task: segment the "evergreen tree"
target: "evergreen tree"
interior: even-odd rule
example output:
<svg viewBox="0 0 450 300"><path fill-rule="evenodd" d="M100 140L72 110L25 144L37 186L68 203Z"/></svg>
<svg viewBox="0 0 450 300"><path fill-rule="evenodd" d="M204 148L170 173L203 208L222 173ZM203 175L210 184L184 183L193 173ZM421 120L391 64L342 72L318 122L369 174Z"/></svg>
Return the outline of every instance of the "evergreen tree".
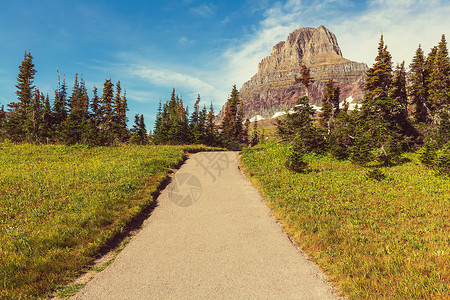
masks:
<svg viewBox="0 0 450 300"><path fill-rule="evenodd" d="M116 92L113 101L113 115L117 117L116 118L120 117L123 115L122 110L122 93L121 95L122 90L121 85L119 80L116 84Z"/></svg>
<svg viewBox="0 0 450 300"><path fill-rule="evenodd" d="M98 90L96 86L94 86L93 91L93 96L90 109L91 109L92 117L95 119L99 119L101 116L99 99L98 94Z"/></svg>
<svg viewBox="0 0 450 300"><path fill-rule="evenodd" d="M29 107L32 101L33 91L35 87L33 84L34 77L36 73L35 67L33 63L33 58L30 53L30 51L24 53L24 58L19 68L19 73L17 77L16 89L17 88L16 94L18 98L18 102L13 102L8 104L9 110L9 115L6 127L8 136L11 140L19 142L24 140L26 133L30 131L26 129L26 123L31 125L31 120L27 120L30 116L29 111Z"/></svg>
<svg viewBox="0 0 450 300"><path fill-rule="evenodd" d="M403 61L399 66L397 63L396 69L394 72L393 80L392 84L392 88L390 92L391 93L390 97L395 101L399 103L403 108L406 115L408 114L407 110L407 106L408 98L406 87L406 73L404 65L406 63Z"/></svg>
<svg viewBox="0 0 450 300"><path fill-rule="evenodd" d="M445 35L443 35L439 44L438 44L436 53L433 60L433 66L432 70L430 74L429 83L429 101L431 105L433 113L438 111L444 107L448 108L450 101L450 62ZM437 114L435 114L435 123L436 119Z"/></svg>
<svg viewBox="0 0 450 300"><path fill-rule="evenodd" d="M79 92L80 98L80 109L84 117L87 118L88 116L88 112L90 104L89 103L89 97L87 91L86 85L84 80L83 77L81 77L80 82Z"/></svg>
<svg viewBox="0 0 450 300"><path fill-rule="evenodd" d="M70 145L83 142L88 143L84 140L89 140L90 138L86 136L87 118L86 103L85 97L83 94L85 93L84 89L85 89L83 80L78 81L78 73L75 76L74 84L70 98L68 100L68 108L69 106L68 115L63 126L63 139L65 143Z"/></svg>
<svg viewBox="0 0 450 300"><path fill-rule="evenodd" d="M82 105L80 84L78 80L78 74L76 74L75 77L74 84L70 98L68 100L69 114L74 114L82 112Z"/></svg>
<svg viewBox="0 0 450 300"><path fill-rule="evenodd" d="M163 128L163 125L162 112L163 114L161 101L160 99L159 103L156 117L155 122L153 134L153 141L157 144L161 144L165 142L163 142L165 133L164 132L162 126Z"/></svg>
<svg viewBox="0 0 450 300"><path fill-rule="evenodd" d="M177 103L176 110L176 114L174 117L174 127L178 133L179 134L173 134L175 137L176 144L184 144L189 143L189 120L188 115L189 115L187 106L185 109L182 98L179 98L177 94L176 101L176 105Z"/></svg>
<svg viewBox="0 0 450 300"><path fill-rule="evenodd" d="M283 119L277 119L275 123L278 135L284 140L292 141L293 139L297 139L297 143L302 143L302 148L306 151L320 153L325 150L325 141L323 132L313 124L312 117L314 114L314 109L310 106L308 97L305 96L298 99L293 109L293 112L288 112Z"/></svg>
<svg viewBox="0 0 450 300"><path fill-rule="evenodd" d="M132 143L140 145L144 145L147 144L147 134L146 127L144 122L144 118L142 114L140 115L136 114L135 117L133 128L131 130L132 134L131 141Z"/></svg>
<svg viewBox="0 0 450 300"><path fill-rule="evenodd" d="M248 125L245 129L244 124L243 104L240 100L239 105L238 112L236 118L236 126L235 131L238 138L238 141L242 143L248 143Z"/></svg>
<svg viewBox="0 0 450 300"><path fill-rule="evenodd" d="M255 122L253 124L251 136L250 144L252 147L258 144L260 138L258 130L258 123L256 119Z"/></svg>
<svg viewBox="0 0 450 300"><path fill-rule="evenodd" d="M125 90L122 97L122 88L119 80L116 85L116 93L113 100L113 110L111 126L112 126L115 137L119 139L119 141L124 142L129 139L129 133L128 129L126 125L126 112L128 111L127 104L126 94Z"/></svg>
<svg viewBox="0 0 450 300"><path fill-rule="evenodd" d="M391 87L392 79L392 67L391 56L387 49L387 47L384 43L383 34L381 37L378 47L378 52L375 63L372 68L367 71L367 75L366 82L364 89L366 93L363 104L367 106L374 106L378 99L385 99L388 97L388 93Z"/></svg>
<svg viewBox="0 0 450 300"><path fill-rule="evenodd" d="M161 120L161 125L160 125L158 130L160 133L160 135L156 135L156 128L155 131L155 137L154 142L158 144L166 144L168 141L168 136L167 134L171 125L169 117L169 104L168 102L163 105L162 109Z"/></svg>
<svg viewBox="0 0 450 300"><path fill-rule="evenodd" d="M32 143L39 143L40 132L41 122L42 102L43 95L41 95L40 90L36 88L33 96L27 110L27 114L24 126L25 126L26 136L26 141Z"/></svg>
<svg viewBox="0 0 450 300"><path fill-rule="evenodd" d="M277 132L280 137L284 140L292 140L299 134L310 129L312 125L311 117L313 116L315 111L311 105L310 107L308 98L305 96L298 99L292 111L287 112L284 118L276 119L275 124L277 127Z"/></svg>
<svg viewBox="0 0 450 300"><path fill-rule="evenodd" d="M113 98L114 94L113 87L114 86L111 81L111 79L106 79L104 83L103 92L102 96L100 100L100 108L99 108L102 113L102 116L103 122L110 121L112 121L111 120L113 116Z"/></svg>
<svg viewBox="0 0 450 300"><path fill-rule="evenodd" d="M127 118L126 114L128 110L129 112L128 105L128 101L126 95L126 90L124 90L121 102L120 113L118 119L119 119L120 131L120 138L122 142L124 142L129 139L130 135L130 133L127 126Z"/></svg>
<svg viewBox="0 0 450 300"><path fill-rule="evenodd" d="M345 159L349 157L351 153L351 149L354 144L354 139L357 126L358 122L359 110L348 112L348 104L344 99L344 107L338 114L335 118L335 129L331 132L328 143L329 150L333 157L340 159Z"/></svg>
<svg viewBox="0 0 450 300"><path fill-rule="evenodd" d="M339 87L335 87L333 92L333 96L331 102L333 109L333 115L332 113L333 118L336 118L338 115L340 111L339 102L340 104L340 89Z"/></svg>
<svg viewBox="0 0 450 300"><path fill-rule="evenodd" d="M173 89L171 99L164 104L161 109L161 103L160 103L155 123L155 127L153 141L157 144L184 144L190 142L190 124L188 115L188 109L183 107L183 100L175 94L175 89Z"/></svg>
<svg viewBox="0 0 450 300"><path fill-rule="evenodd" d="M140 132L142 137L146 139L147 135L146 127L145 125L144 118L143 114L141 114L139 120L139 126Z"/></svg>
<svg viewBox="0 0 450 300"><path fill-rule="evenodd" d="M314 78L311 76L309 68L305 65L302 65L300 71L300 76L299 78L295 77L295 81L296 83L300 83L304 85L306 89L306 96L309 97L309 93L308 90L310 85L314 82Z"/></svg>
<svg viewBox="0 0 450 300"><path fill-rule="evenodd" d="M217 129L214 122L215 118L214 107L213 109L213 105L211 102L210 108L208 112L206 123L206 140L205 144L211 146L215 145L218 133L217 134Z"/></svg>
<svg viewBox="0 0 450 300"><path fill-rule="evenodd" d="M61 86L59 71L57 72L58 82L57 88L55 91L55 97L53 109L55 118L54 122L56 127L55 130L57 132L61 132L62 130L62 125L65 120L66 120L67 116L66 100L67 94L67 88L64 75L63 83Z"/></svg>
<svg viewBox="0 0 450 300"><path fill-rule="evenodd" d="M125 89L122 97L121 108L120 113L121 111L120 117L120 121L123 126L126 126L127 119L126 115L127 111L129 111L128 105L128 101L126 95L127 95L127 91Z"/></svg>
<svg viewBox="0 0 450 300"><path fill-rule="evenodd" d="M241 148L240 144L244 142L242 137L245 135L243 125L243 108L239 98L239 93L235 84L232 89L231 93L225 105L225 114L221 126L222 131L220 136L221 136L222 145L228 148L237 150Z"/></svg>
<svg viewBox="0 0 450 300"><path fill-rule="evenodd" d="M244 121L242 134L241 141L243 143L247 145L248 143L249 145L249 135L250 123L250 119L248 118Z"/></svg>
<svg viewBox="0 0 450 300"><path fill-rule="evenodd" d="M112 143L116 139L115 132L115 127L113 123L113 116L114 118L113 109L113 101L114 93L112 81L110 77L110 79L105 79L102 96L100 97L98 110L99 114L99 120L97 126L101 133L102 139L108 144Z"/></svg>
<svg viewBox="0 0 450 300"><path fill-rule="evenodd" d="M48 144L51 138L52 138L53 130L53 122L54 120L51 108L49 97L48 93L45 98L43 112L42 121L42 126L41 135L42 141Z"/></svg>
<svg viewBox="0 0 450 300"><path fill-rule="evenodd" d="M17 109L25 114L32 100L33 91L35 87L33 84L34 77L36 73L35 66L32 61L33 59L29 50L27 54L25 51L24 59L19 67L19 73L17 77L17 82L16 87L17 89L16 94L18 98L19 102L14 105Z"/></svg>
<svg viewBox="0 0 450 300"><path fill-rule="evenodd" d="M399 144L400 143L402 147L407 146L408 138L412 137L416 134L408 120L404 108L398 99L392 99L393 78L391 56L381 36L375 64L367 72L366 84L364 88L366 92L363 102L361 113L360 125L362 130L356 131L361 135L354 138L364 143L364 148L375 147L379 149L378 159L386 164L392 163L397 160ZM399 92L404 88L398 88ZM365 138L368 134L371 138ZM355 146L361 144L355 142ZM371 145L367 145L370 141ZM399 79L398 82L403 81Z"/></svg>
<svg viewBox="0 0 450 300"><path fill-rule="evenodd" d="M331 130L331 119L333 115L333 107L334 103L333 102L335 95L335 90L332 78L327 82L325 92L322 99L322 107L321 112L319 115L319 123L322 127L327 129L329 134Z"/></svg>
<svg viewBox="0 0 450 300"><path fill-rule="evenodd" d="M366 131L365 126L357 126L355 132L354 138L349 152L350 158L353 162L364 166L375 158L374 153L376 143L373 138L370 132Z"/></svg>
<svg viewBox="0 0 450 300"><path fill-rule="evenodd" d="M207 110L205 104L202 109L199 113L198 125L198 129L200 133L199 136L199 142L203 144L207 143L206 142L206 130L207 114Z"/></svg>
<svg viewBox="0 0 450 300"><path fill-rule="evenodd" d="M424 53L420 44L410 65L410 69L411 77L409 83L408 89L411 99L411 103L414 107L414 119L416 123L426 123L428 119L428 114L426 104L428 96L428 83Z"/></svg>
<svg viewBox="0 0 450 300"><path fill-rule="evenodd" d="M200 115L199 106L201 100L199 94L194 104L193 111L191 115L189 127L191 135L191 143L201 143L202 128L201 128L199 119Z"/></svg>
<svg viewBox="0 0 450 300"><path fill-rule="evenodd" d="M168 124L167 139L169 143L174 144L182 144L181 137L182 136L181 119L179 106L180 106L178 97L175 93L175 88L172 92L171 98L168 104Z"/></svg>
<svg viewBox="0 0 450 300"><path fill-rule="evenodd" d="M236 120L238 111L239 101L239 93L235 85L233 85L232 91L225 105L225 114L221 126L224 134L228 135L230 137L236 137Z"/></svg>
<svg viewBox="0 0 450 300"><path fill-rule="evenodd" d="M431 74L433 73L435 66L436 56L437 58L438 47L434 46L427 55L425 63L425 69L427 84L427 99L426 104L428 115L428 121L430 124L433 120L435 115L435 111L436 107L434 107L432 101L431 102L430 92L432 79Z"/></svg>
<svg viewBox="0 0 450 300"><path fill-rule="evenodd" d="M286 163L285 164L287 168L295 172L305 172L307 169L308 164L305 160L304 158L306 154L306 151L304 147L302 139L298 135L293 141L293 145L287 157Z"/></svg>

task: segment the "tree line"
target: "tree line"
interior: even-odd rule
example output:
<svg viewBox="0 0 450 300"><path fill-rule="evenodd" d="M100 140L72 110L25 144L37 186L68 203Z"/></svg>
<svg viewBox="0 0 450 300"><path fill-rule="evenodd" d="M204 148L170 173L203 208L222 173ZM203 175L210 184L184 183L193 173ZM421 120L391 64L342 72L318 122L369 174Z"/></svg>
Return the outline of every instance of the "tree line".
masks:
<svg viewBox="0 0 450 300"><path fill-rule="evenodd" d="M205 104L202 109L200 106L201 98L199 94L193 108L193 113L189 115L188 106L184 107L183 100L176 93L174 88L170 99L163 104L160 102L155 122L155 128L153 134L153 142L157 144L202 144L213 146L224 147L233 150L238 150L247 145L251 142L256 144L257 133L253 134L249 140L249 119L244 120L243 105L239 97L239 93L235 84L225 105L224 117L220 126L214 122L216 118L212 102L208 110Z"/></svg>
<svg viewBox="0 0 450 300"><path fill-rule="evenodd" d="M58 71L57 80L57 85L52 103L48 94L45 95L33 84L36 72L32 54L28 51L24 53L24 58L19 68L16 87L17 101L9 103L6 112L3 104L0 111L0 140L8 139L14 142L26 142L39 144L46 143L59 143L71 145L78 143L93 145L108 145L125 142L146 143L147 135L142 115L135 121L135 125L131 131L127 128L127 114L128 108L126 94L119 81L114 85L111 79L106 79L103 86L102 94L98 95L98 89L94 85L92 98L89 97L84 79L76 74L72 90L70 94L64 76L62 82Z"/></svg>
<svg viewBox="0 0 450 300"><path fill-rule="evenodd" d="M339 88L335 87L332 80L328 81L322 101L323 105L315 123L314 119L315 113L306 95L297 101L293 113L287 114L285 118L276 121L277 129L280 137L291 142L293 146L286 165L294 171L304 171L308 168L304 158L305 152L328 153L340 159L350 159L354 162L363 165L391 165L401 163L402 153L421 147L421 162L450 175L450 122L449 118L450 88L450 61L444 34L441 40L426 57L420 45L411 63L409 76L406 71L404 62L393 67L391 56L385 44L382 35L378 47L378 53L373 67L368 69L364 88L365 95L360 107L352 111L348 111L348 103L344 102L343 108L339 109ZM296 82L304 84L307 90L313 79L304 68Z"/></svg>

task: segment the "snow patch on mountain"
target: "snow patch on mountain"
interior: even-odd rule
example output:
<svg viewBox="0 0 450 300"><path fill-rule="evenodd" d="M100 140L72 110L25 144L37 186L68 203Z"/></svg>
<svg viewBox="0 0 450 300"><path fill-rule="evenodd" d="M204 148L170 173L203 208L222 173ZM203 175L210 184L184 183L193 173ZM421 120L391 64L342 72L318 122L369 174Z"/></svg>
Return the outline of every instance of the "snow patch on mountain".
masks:
<svg viewBox="0 0 450 300"><path fill-rule="evenodd" d="M250 122L252 122L264 120L264 118L260 115L255 115L254 117L250 118Z"/></svg>

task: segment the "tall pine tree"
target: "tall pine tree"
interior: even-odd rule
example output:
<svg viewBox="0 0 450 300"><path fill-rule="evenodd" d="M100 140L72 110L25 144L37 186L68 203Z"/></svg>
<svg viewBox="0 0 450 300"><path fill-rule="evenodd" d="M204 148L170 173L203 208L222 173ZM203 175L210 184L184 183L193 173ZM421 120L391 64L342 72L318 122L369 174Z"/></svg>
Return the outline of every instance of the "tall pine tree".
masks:
<svg viewBox="0 0 450 300"><path fill-rule="evenodd" d="M300 71L300 77L295 77L295 81L296 83L300 83L305 86L306 90L306 96L309 97L309 86L314 82L314 78L311 76L309 68L305 65L302 65Z"/></svg>
<svg viewBox="0 0 450 300"><path fill-rule="evenodd" d="M215 116L213 104L211 102L210 108L207 115L206 126L206 141L205 143L210 146L216 145L217 135L218 137L217 128L214 121L215 121Z"/></svg>
<svg viewBox="0 0 450 300"><path fill-rule="evenodd" d="M390 97L395 101L399 103L403 107L405 115L406 114L408 114L407 110L407 106L408 98L406 87L406 76L405 65L404 67L405 62L403 61L399 66L398 63L394 72L392 84L392 88L390 92Z"/></svg>
<svg viewBox="0 0 450 300"><path fill-rule="evenodd" d="M8 104L9 110L9 114L8 121L6 125L8 137L14 141L21 141L25 140L25 135L27 135L27 139L30 140L30 130L27 130L26 126L31 123L29 111L29 106L31 105L33 92L35 87L33 83L36 72L31 53L29 51L24 53L24 58L19 68L19 73L17 77L16 92L18 102L13 102Z"/></svg>
<svg viewBox="0 0 450 300"><path fill-rule="evenodd" d="M239 92L234 84L231 93L225 105L224 117L222 121L221 128L222 130L220 134L223 146L224 146L230 149L240 149L242 140L243 132L243 113L239 96Z"/></svg>
<svg viewBox="0 0 450 300"><path fill-rule="evenodd" d="M410 65L410 70L411 76L409 82L408 91L410 96L410 100L414 110L414 119L416 123L426 123L428 119L428 115L427 108L426 104L428 96L428 82L426 68L426 63L424 54L420 44L414 56Z"/></svg>
<svg viewBox="0 0 450 300"><path fill-rule="evenodd" d="M142 114L140 115L136 114L135 116L133 128L131 130L132 135L131 140L132 143L140 145L144 145L147 144L147 133L143 115Z"/></svg>
<svg viewBox="0 0 450 300"><path fill-rule="evenodd" d="M393 99L391 94L393 83L393 78L391 56L387 49L382 34L378 48L378 52L375 63L367 72L366 84L364 88L366 92L363 102L360 118L359 126L361 127L355 140L355 145L362 149L368 149L376 146L379 150L379 159L385 164L393 163L398 160L401 148L405 144L407 135L412 135L413 133L406 116L404 109L398 99ZM360 152L363 150L358 150L354 153Z"/></svg>
<svg viewBox="0 0 450 300"><path fill-rule="evenodd" d="M322 99L322 107L321 112L319 115L319 123L322 127L327 129L329 134L330 133L332 125L331 126L333 114L333 102L335 95L335 90L334 86L333 81L331 78L327 83L325 88L325 92Z"/></svg>
<svg viewBox="0 0 450 300"><path fill-rule="evenodd" d="M111 80L112 79L106 79L104 83L103 92L102 96L100 100L100 108L99 108L102 113L102 116L103 122L111 121L113 116L113 101L114 93L113 89L114 85Z"/></svg>
<svg viewBox="0 0 450 300"><path fill-rule="evenodd" d="M445 35L443 35L439 44L438 43L436 54L434 58L433 65L429 80L429 101L432 107L432 110L438 112L443 108L447 108L450 103L450 62Z"/></svg>

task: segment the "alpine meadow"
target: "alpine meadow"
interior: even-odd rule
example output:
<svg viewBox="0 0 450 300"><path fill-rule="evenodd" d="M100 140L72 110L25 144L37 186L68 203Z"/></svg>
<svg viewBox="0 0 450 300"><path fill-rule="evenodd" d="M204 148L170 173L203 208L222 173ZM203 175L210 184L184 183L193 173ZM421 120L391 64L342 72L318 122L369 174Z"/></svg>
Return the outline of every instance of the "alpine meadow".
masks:
<svg viewBox="0 0 450 300"><path fill-rule="evenodd" d="M233 151L234 167L249 186L254 186L292 243L325 274L334 296L346 299L450 299L450 58L445 34L439 33L432 49L418 44L416 50L408 49L413 59L395 63L388 44L393 37L378 33L373 44L374 62L370 66L344 58L335 35L324 26L299 28L299 22L285 23L292 19L310 18L315 12L296 0L273 2L245 1L247 23L258 13L264 18L259 24L265 31L237 36L235 31L219 31L244 15L235 13L212 25L204 25L226 10L223 2L187 8L197 1L175 1L183 13L163 20L147 25L147 13L158 4L142 4L142 12L133 11L128 24L111 25L117 33L109 42L123 40L143 51L142 55L115 48L99 50L97 43L104 42L103 27L81 28L98 39L88 36L90 53L110 53L74 64L85 72L70 78L57 70L50 84L45 70L40 81L35 58L28 49L15 66L16 78L4 79L7 70L0 63L0 85L6 81L15 94L13 101L0 105L0 299L67 299L84 287L75 280L95 268L94 261L109 252L115 257L98 272L110 265L133 236L139 233L158 205L160 193L175 181L175 174L194 152ZM270 35L278 37L277 30L282 30L284 35L294 28L287 39L274 45L269 56L260 56L257 47L268 48ZM245 82L239 76L255 57L261 60L254 75ZM192 22L179 37L169 30L177 18L183 23L183 16ZM106 24L102 13L86 10L90 19ZM364 8L351 1L354 11L378 7L376 1L368 1ZM175 56L179 69L157 61L167 59L167 55ZM72 36L71 30L58 26L65 39ZM163 14L176 9L159 5L157 12ZM136 41L150 37L153 43L139 46ZM202 70L182 64L191 58ZM170 49L159 52L157 44L170 43ZM108 17L119 18L130 12L123 10ZM208 75L212 67L227 75ZM68 49L77 43L71 42L54 48ZM213 165L201 166L205 174L212 171ZM225 40L229 49L217 55ZM145 31L144 26L153 26L159 33ZM199 232L186 232L194 238L202 238ZM208 35L208 49L201 38L202 34ZM0 99L12 98L5 89ZM185 57L194 47L197 56ZM188 217L195 204L183 211ZM318 12L323 5L312 1ZM340 31L348 24L340 19ZM164 96L160 97L157 85L163 88ZM223 245L217 255L230 249ZM293 14L301 6L305 12ZM183 283L171 278L175 286ZM219 59L229 65L222 68ZM195 38L188 31L199 32Z"/></svg>

